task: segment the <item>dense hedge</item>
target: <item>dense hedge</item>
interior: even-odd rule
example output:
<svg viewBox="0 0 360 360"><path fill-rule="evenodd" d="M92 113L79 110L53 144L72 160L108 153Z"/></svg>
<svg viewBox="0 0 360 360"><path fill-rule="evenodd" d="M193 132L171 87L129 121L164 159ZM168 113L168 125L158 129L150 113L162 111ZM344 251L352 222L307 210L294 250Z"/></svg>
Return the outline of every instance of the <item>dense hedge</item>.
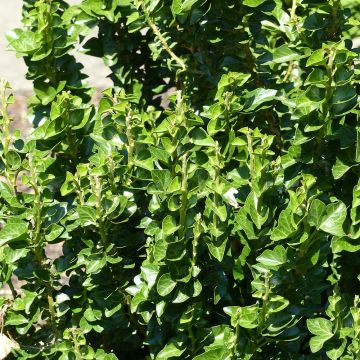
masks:
<svg viewBox="0 0 360 360"><path fill-rule="evenodd" d="M34 96L30 99L29 116L35 128L25 141L17 131L12 132L6 105L13 101L5 82L1 100L0 203L0 282L11 286L12 298L0 298L0 343L12 359L182 359L207 360L254 359L360 359L360 213L359 50L352 48L351 34L358 23L338 0L86 0L71 6L62 0L23 0L23 27L9 34L10 47L23 57L34 85ZM80 47L87 54L103 58L115 86L104 91L97 106L92 100L93 92L74 56ZM53 261L48 255L49 245L63 242L63 254ZM166 110L160 105L165 92L171 93ZM25 283L21 289L13 287L14 274Z"/></svg>

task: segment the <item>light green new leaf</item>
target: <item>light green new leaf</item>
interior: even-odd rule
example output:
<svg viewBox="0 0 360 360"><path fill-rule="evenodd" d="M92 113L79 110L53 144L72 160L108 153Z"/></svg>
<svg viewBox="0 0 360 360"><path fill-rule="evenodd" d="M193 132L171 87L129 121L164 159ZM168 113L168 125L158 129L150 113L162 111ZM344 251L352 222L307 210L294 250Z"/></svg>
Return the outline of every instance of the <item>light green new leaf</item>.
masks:
<svg viewBox="0 0 360 360"><path fill-rule="evenodd" d="M310 350L314 353L322 349L324 343L332 337L333 337L332 328L332 321L322 318L316 318L314 319L307 319L307 326L310 332L315 336L310 339Z"/></svg>
<svg viewBox="0 0 360 360"><path fill-rule="evenodd" d="M352 252L356 252L360 250L360 242L359 240L355 240L344 237L334 237L332 240L331 246L334 254L339 253L343 251Z"/></svg>
<svg viewBox="0 0 360 360"><path fill-rule="evenodd" d="M307 326L309 330L313 335L324 336L328 336L329 338L333 336L332 329L332 323L331 321L324 318L316 318L312 319L308 319L307 322Z"/></svg>
<svg viewBox="0 0 360 360"><path fill-rule="evenodd" d="M170 235L176 232L179 227L176 223L175 219L171 215L167 215L163 220L162 225L162 229L164 234L166 235Z"/></svg>
<svg viewBox="0 0 360 360"><path fill-rule="evenodd" d="M334 348L330 350L327 351L326 354L331 360L336 360L340 358L343 354L345 350L347 344L347 340L345 339L341 342L341 344L340 346L340 341L334 344ZM344 359L343 357L342 359Z"/></svg>
<svg viewBox="0 0 360 360"><path fill-rule="evenodd" d="M9 46L13 49L20 55L24 55L28 53L32 53L41 47L41 34L36 32L30 31L24 31L20 29L15 29L15 30L7 34L7 39L9 42Z"/></svg>

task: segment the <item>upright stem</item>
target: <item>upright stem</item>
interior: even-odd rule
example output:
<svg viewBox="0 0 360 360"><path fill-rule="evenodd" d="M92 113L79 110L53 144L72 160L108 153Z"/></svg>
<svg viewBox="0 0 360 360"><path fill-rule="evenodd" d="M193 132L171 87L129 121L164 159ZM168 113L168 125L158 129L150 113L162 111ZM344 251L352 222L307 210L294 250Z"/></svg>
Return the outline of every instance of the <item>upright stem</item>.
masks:
<svg viewBox="0 0 360 360"><path fill-rule="evenodd" d="M11 277L7 283L11 291L13 298L14 300L17 296L17 293L11 279Z"/></svg>
<svg viewBox="0 0 360 360"><path fill-rule="evenodd" d="M216 163L214 167L215 169L215 174L214 181L215 185L214 200L214 204L215 208L217 208L221 205L220 203L221 199L219 194L217 192L218 186L219 188L220 167L220 161L221 156L219 144L220 143L216 142L215 149L215 159ZM218 225L218 216L214 211L213 214L213 224L215 229L217 229Z"/></svg>
<svg viewBox="0 0 360 360"><path fill-rule="evenodd" d="M131 186L132 179L132 175L134 164L134 157L135 141L133 137L132 130L132 122L131 124L132 116L132 110L130 107L126 115L125 122L126 129L125 130L128 144L127 145L127 158L128 156L127 163L128 168L127 173L127 178L126 183Z"/></svg>
<svg viewBox="0 0 360 360"><path fill-rule="evenodd" d="M114 171L115 171L114 165L114 161L112 156L110 154L108 158L109 175L109 179L111 187L112 192L114 193L116 192L115 179Z"/></svg>
<svg viewBox="0 0 360 360"><path fill-rule="evenodd" d="M34 207L35 211L34 222L34 231L33 235L34 255L40 267L46 267L46 264L44 264L42 234L41 235L42 227L42 211L41 190L37 183L36 174L34 169L33 160L30 156L29 161L31 180L31 184L33 188L35 194ZM58 331L56 323L55 305L54 303L52 286L47 281L45 284L48 306L50 317L50 325L52 329L55 336L58 337Z"/></svg>
<svg viewBox="0 0 360 360"><path fill-rule="evenodd" d="M291 20L291 21L296 22L296 11L298 3L298 0L293 0L292 2L292 6L290 14Z"/></svg>
<svg viewBox="0 0 360 360"><path fill-rule="evenodd" d="M126 133L128 144L127 148L128 156L128 166L131 168L133 165L133 152L135 143L131 131L132 127L131 126L132 115L132 111L130 108L129 111L127 113L125 121L126 129Z"/></svg>
<svg viewBox="0 0 360 360"><path fill-rule="evenodd" d="M49 50L50 48L51 50L50 57L50 61L46 62L47 74L49 79L52 84L56 84L56 59L54 55L54 38L52 22L53 21L52 16L51 8L52 4L52 0L46 0L47 8L45 16L46 16L46 20L47 26L45 30L46 34L46 44Z"/></svg>
<svg viewBox="0 0 360 360"><path fill-rule="evenodd" d="M197 251L199 250L197 250L199 238L199 235L195 235L193 241L193 246L192 261L192 265L195 266L196 266L197 262Z"/></svg>
<svg viewBox="0 0 360 360"><path fill-rule="evenodd" d="M7 106L6 89L4 85L1 91L1 114L3 118L3 137L2 142L4 155L6 156L8 152L9 148L10 140L10 118L8 117L7 110Z"/></svg>
<svg viewBox="0 0 360 360"><path fill-rule="evenodd" d="M237 356L236 353L237 347L238 341L239 343L240 329L240 325L237 323L235 330L235 337L233 345L231 349L231 360L235 360Z"/></svg>
<svg viewBox="0 0 360 360"><path fill-rule="evenodd" d="M334 62L336 54L336 50L331 48L329 51L329 55L327 67L327 72L328 80L326 84L325 93L325 100L323 106L323 111L325 119L325 125L323 129L326 135L331 128L332 119L331 118L331 98L333 94L333 86L334 66ZM324 134L322 131L320 131L321 135L322 138Z"/></svg>
<svg viewBox="0 0 360 360"><path fill-rule="evenodd" d="M105 222L103 218L102 203L102 186L99 178L98 177L94 177L94 184L96 200L96 213L98 224L98 226L100 237L101 242L104 247L106 246L107 242L106 226Z"/></svg>
<svg viewBox="0 0 360 360"><path fill-rule="evenodd" d="M4 169L5 176L14 194L17 198L18 193L17 192L17 187L16 183L19 170L14 172L14 171L9 170L6 159L9 151L10 141L11 143L10 128L11 119L8 115L8 101L7 97L6 92L7 87L5 82L1 81L0 88L1 96L1 103L0 114L3 119L2 134L2 140L1 138L3 149L3 154L0 154L0 157L3 161L5 165L5 171Z"/></svg>
<svg viewBox="0 0 360 360"><path fill-rule="evenodd" d="M74 350L75 358L77 360L82 360L82 356L80 346L77 337L76 333L76 329L72 329L75 330L71 332L71 336L73 341L74 346Z"/></svg>
<svg viewBox="0 0 360 360"><path fill-rule="evenodd" d="M78 143L75 135L70 127L68 127L67 130L67 136L68 148L70 153L70 157L73 165L75 165L77 164L78 152Z"/></svg>
<svg viewBox="0 0 360 360"><path fill-rule="evenodd" d="M81 183L80 176L77 176L75 180L76 191L78 195L79 199L80 205L84 205L85 202L84 199L83 191L81 187Z"/></svg>
<svg viewBox="0 0 360 360"><path fill-rule="evenodd" d="M196 349L196 339L192 328L193 324L190 322L188 326L188 332L191 342L191 351L192 355L195 355Z"/></svg>
<svg viewBox="0 0 360 360"><path fill-rule="evenodd" d="M249 168L250 174L254 174L255 176L255 160L253 148L253 140L251 135L253 134L249 133L247 135L247 145L249 156ZM251 182L249 183L250 187L251 187ZM250 128L249 131L251 131Z"/></svg>
<svg viewBox="0 0 360 360"><path fill-rule="evenodd" d="M270 277L269 273L265 273L265 277L264 282L265 291L264 295L262 299L263 300L262 307L260 315L259 323L258 328L258 334L261 334L262 331L265 323L268 309L268 303L270 291Z"/></svg>
<svg viewBox="0 0 360 360"><path fill-rule="evenodd" d="M50 316L50 320L52 329L56 337L57 335L58 337L58 330L56 325L56 321L55 306L53 296L53 290L52 286L48 283L47 282L46 287L47 297L48 305Z"/></svg>
<svg viewBox="0 0 360 360"><path fill-rule="evenodd" d="M149 14L146 9L143 8L143 9L147 23L152 30L155 35L159 40L161 43L163 48L177 64L181 67L183 71L186 71L186 66L184 62L174 53L168 44L166 40L156 25L152 20Z"/></svg>
<svg viewBox="0 0 360 360"><path fill-rule="evenodd" d="M332 25L330 28L330 35L333 37L335 37L339 30L339 23L340 25L339 16L339 10L341 6L341 0L333 0L332 11Z"/></svg>
<svg viewBox="0 0 360 360"><path fill-rule="evenodd" d="M184 238L186 234L186 223L185 225L186 220L187 200L188 189L187 178L187 155L185 154L182 159L182 174L181 195L181 206L179 212L180 217L179 224L180 228L179 229L179 236L180 240Z"/></svg>

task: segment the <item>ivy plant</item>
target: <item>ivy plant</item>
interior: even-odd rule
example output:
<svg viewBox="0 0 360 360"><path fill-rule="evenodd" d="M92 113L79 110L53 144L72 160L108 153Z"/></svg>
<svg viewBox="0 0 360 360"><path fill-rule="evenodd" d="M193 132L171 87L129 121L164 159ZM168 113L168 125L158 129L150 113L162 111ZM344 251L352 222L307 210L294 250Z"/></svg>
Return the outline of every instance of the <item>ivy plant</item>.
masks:
<svg viewBox="0 0 360 360"><path fill-rule="evenodd" d="M1 83L0 136L0 285L9 287L11 295L0 297L0 359L134 359L161 360L332 359L353 360L360 358L360 139L359 100L360 84L359 51L351 42L359 23L351 14L348 2L337 0L85 0L70 4L63 0L23 0L23 26L8 34L9 47L28 65L27 78L33 81L34 89L27 115L34 127L26 138L13 128L7 107L14 101L8 82ZM114 86L103 91L97 103L76 56L77 51L100 58L108 68ZM55 258L49 255L54 246L62 248Z"/></svg>

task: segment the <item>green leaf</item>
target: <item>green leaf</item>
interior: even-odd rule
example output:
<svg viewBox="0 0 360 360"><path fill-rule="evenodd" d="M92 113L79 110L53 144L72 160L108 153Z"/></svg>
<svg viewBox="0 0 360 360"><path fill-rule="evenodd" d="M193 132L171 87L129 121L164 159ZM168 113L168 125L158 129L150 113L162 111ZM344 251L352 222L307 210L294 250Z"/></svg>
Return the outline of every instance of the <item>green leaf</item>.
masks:
<svg viewBox="0 0 360 360"><path fill-rule="evenodd" d="M97 224L97 218L96 209L92 207L84 205L80 206L79 206L77 210L79 216L79 220L82 226L95 225Z"/></svg>
<svg viewBox="0 0 360 360"><path fill-rule="evenodd" d="M261 255L256 258L256 260L266 266L274 267L282 265L287 261L287 256L285 248L283 246L279 245L280 246L276 246L273 250L265 250Z"/></svg>
<svg viewBox="0 0 360 360"><path fill-rule="evenodd" d="M208 247L210 254L216 259L220 262L223 260L225 253L227 243L226 238L222 237L224 238L219 237L221 238L216 238L213 240L210 239L210 237L206 243Z"/></svg>
<svg viewBox="0 0 360 360"><path fill-rule="evenodd" d="M333 165L332 172L333 175L335 180L337 180L344 176L347 171L352 167L347 165L340 159L337 156L335 164Z"/></svg>
<svg viewBox="0 0 360 360"><path fill-rule="evenodd" d="M181 349L176 343L171 342L167 344L166 344L164 348L158 353L155 359L158 360L167 360L173 357L179 357L184 353L185 349L186 348Z"/></svg>
<svg viewBox="0 0 360 360"><path fill-rule="evenodd" d="M62 197L63 196L65 196L73 192L76 188L76 186L74 182L74 177L71 173L67 171L66 174L66 178L60 189Z"/></svg>
<svg viewBox="0 0 360 360"><path fill-rule="evenodd" d="M147 281L149 289L150 289L155 285L156 279L158 275L159 269L157 265L149 262L147 262L141 267L141 271L145 280Z"/></svg>
<svg viewBox="0 0 360 360"><path fill-rule="evenodd" d="M254 8L259 6L265 2L267 0L244 0L243 3L245 6L252 7Z"/></svg>
<svg viewBox="0 0 360 360"><path fill-rule="evenodd" d="M288 46L284 44L277 48L275 50L272 54L272 60L267 62L268 63L275 63L279 64L291 61L297 59L299 56L295 51L291 50Z"/></svg>
<svg viewBox="0 0 360 360"><path fill-rule="evenodd" d="M182 13L190 11L191 9L195 4L200 2L200 0L183 0L181 5L182 11Z"/></svg>
<svg viewBox="0 0 360 360"><path fill-rule="evenodd" d="M172 279L170 274L168 273L164 274L159 278L159 279L157 283L157 291L159 295L164 297L171 293L175 287L176 286L176 282Z"/></svg>
<svg viewBox="0 0 360 360"><path fill-rule="evenodd" d="M259 230L264 225L268 218L269 214L269 209L263 205L260 205L259 199L255 192L253 190L248 196L246 200L244 208L249 215L250 215L251 219L254 223L254 224Z"/></svg>
<svg viewBox="0 0 360 360"><path fill-rule="evenodd" d="M334 254L339 253L343 251L350 252L354 253L360 250L360 242L359 240L355 240L344 237L334 237L331 244L332 246L332 250Z"/></svg>
<svg viewBox="0 0 360 360"><path fill-rule="evenodd" d="M334 345L336 347L332 349L327 351L326 354L331 360L336 360L340 358L343 354L345 350L347 343L348 342L344 339L345 340L340 341L342 340L337 341ZM343 357L342 359L344 359Z"/></svg>
<svg viewBox="0 0 360 360"><path fill-rule="evenodd" d="M273 100L276 99L277 90L272 89L268 89L258 88L257 89L249 92L245 95L245 107L244 105L245 110L249 112L255 110L256 108Z"/></svg>
<svg viewBox="0 0 360 360"><path fill-rule="evenodd" d="M309 210L308 221L310 225L315 226L319 229L330 234L338 236L344 236L344 231L342 227L345 220L347 213L345 204L341 201L325 206L325 204L316 198L312 203Z"/></svg>
<svg viewBox="0 0 360 360"><path fill-rule="evenodd" d="M347 84L342 86L338 86L335 90L331 99L334 114L338 115L343 115L350 111L357 105L358 101L358 96L356 90L353 86Z"/></svg>
<svg viewBox="0 0 360 360"><path fill-rule="evenodd" d="M151 173L153 180L153 184L151 184L149 189L151 194L152 193L158 193L160 194L166 192L170 182L171 182L171 172L168 170L160 170L156 169L151 172Z"/></svg>
<svg viewBox="0 0 360 360"><path fill-rule="evenodd" d="M179 227L176 223L175 219L171 215L167 215L163 220L162 225L162 229L164 234L166 235L170 235L176 232L179 228Z"/></svg>
<svg viewBox="0 0 360 360"><path fill-rule="evenodd" d="M326 206L326 213L321 222L320 229L333 235L342 236L344 233L342 226L345 220L346 216L346 207L344 203L338 202L339 203L330 204Z"/></svg>
<svg viewBox="0 0 360 360"><path fill-rule="evenodd" d="M218 348L216 348L210 349L201 354L194 357L193 360L224 360L228 359L229 353L228 349L226 349L222 346Z"/></svg>
<svg viewBox="0 0 360 360"><path fill-rule="evenodd" d="M88 274L92 274L93 273L95 274L99 272L106 264L106 257L104 256L100 256L96 255L87 259L86 264L86 270Z"/></svg>
<svg viewBox="0 0 360 360"><path fill-rule="evenodd" d="M332 325L331 321L323 318L315 318L313 319L307 319L307 326L310 332L314 335L324 336L328 336L329 338L333 336L332 329Z"/></svg>
<svg viewBox="0 0 360 360"><path fill-rule="evenodd" d="M326 205L321 201L317 199L316 199L312 201L312 202L309 210L308 219L309 224L318 228L320 228L321 223L322 219L326 212Z"/></svg>
<svg viewBox="0 0 360 360"><path fill-rule="evenodd" d="M272 232L270 237L272 241L277 241L289 238L294 234L295 234L297 229L293 226L292 219L293 214L290 208L286 208L288 209L282 211L279 217L277 227L274 228Z"/></svg>
<svg viewBox="0 0 360 360"><path fill-rule="evenodd" d="M60 81L57 87L57 88L52 87L51 85L42 81L35 81L34 86L34 91L37 96L41 101L42 105L47 105L52 101L53 101L58 93L62 91L66 84L66 81Z"/></svg>
<svg viewBox="0 0 360 360"><path fill-rule="evenodd" d="M16 51L19 55L23 55L34 52L41 47L41 34L37 32L31 31L24 31L20 29L15 29L14 31L7 34L7 38L9 42L9 46Z"/></svg>
<svg viewBox="0 0 360 360"><path fill-rule="evenodd" d="M275 295L275 296L270 297L269 309L269 313L276 313L281 311L287 307L290 303L289 300L288 300L283 297L279 295Z"/></svg>
<svg viewBox="0 0 360 360"><path fill-rule="evenodd" d="M14 171L19 170L21 166L21 158L19 154L15 151L10 149L6 155L6 163L9 168Z"/></svg>
<svg viewBox="0 0 360 360"><path fill-rule="evenodd" d="M183 15L187 13L198 3L200 3L200 0L173 0L172 2L171 9L174 15Z"/></svg>
<svg viewBox="0 0 360 360"><path fill-rule="evenodd" d="M313 319L307 319L307 326L310 332L315 336L310 339L310 348L313 353L317 352L322 349L324 343L332 337L333 337L332 328L332 324L329 320L322 318L317 318Z"/></svg>
<svg viewBox="0 0 360 360"><path fill-rule="evenodd" d="M16 326L25 324L29 322L27 318L21 314L12 312L6 316L6 320L5 322L6 326Z"/></svg>
<svg viewBox="0 0 360 360"><path fill-rule="evenodd" d="M94 322L98 320L101 320L102 314L103 313L99 310L95 309L87 308L84 314L85 319L89 322Z"/></svg>
<svg viewBox="0 0 360 360"><path fill-rule="evenodd" d="M0 232L0 246L3 246L11 242L25 239L28 232L28 226L26 222L18 220L20 221L12 222L8 222L3 228Z"/></svg>
<svg viewBox="0 0 360 360"><path fill-rule="evenodd" d="M231 317L231 323L234 328L238 325L244 328L249 329L253 329L258 326L259 314L259 307L256 305L252 305L243 307L237 306L229 306L223 308L224 312Z"/></svg>
<svg viewBox="0 0 360 360"><path fill-rule="evenodd" d="M318 49L311 54L307 61L306 65L307 67L312 66L320 65L325 63L324 50L322 49Z"/></svg>
<svg viewBox="0 0 360 360"><path fill-rule="evenodd" d="M206 146L211 147L215 147L215 141L208 135L204 129L197 127L189 134L190 138L195 145Z"/></svg>

